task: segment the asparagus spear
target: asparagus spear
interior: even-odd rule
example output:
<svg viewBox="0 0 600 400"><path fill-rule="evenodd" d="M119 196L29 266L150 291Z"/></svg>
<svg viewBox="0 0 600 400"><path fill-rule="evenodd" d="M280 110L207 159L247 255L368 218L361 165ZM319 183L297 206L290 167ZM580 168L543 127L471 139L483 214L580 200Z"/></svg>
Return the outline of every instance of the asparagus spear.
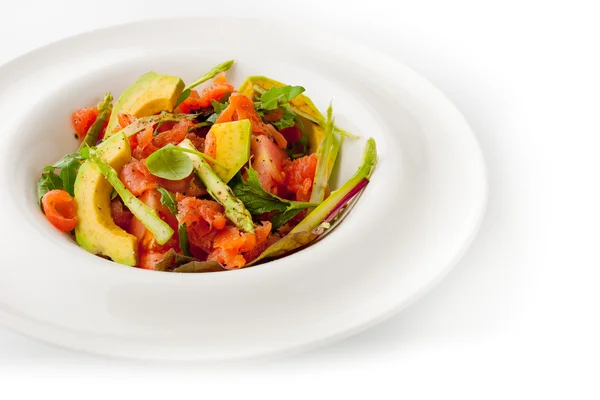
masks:
<svg viewBox="0 0 600 400"><path fill-rule="evenodd" d="M327 117L325 129L325 134L316 152L317 158L317 164L310 201L316 203L323 201L328 182L340 148L340 141L334 132L334 121L332 115L332 105L330 104L327 111Z"/></svg>
<svg viewBox="0 0 600 400"><path fill-rule="evenodd" d="M157 242L162 245L166 243L171 238L174 233L173 229L157 215L157 213L133 195L120 180L116 171L104 161L100 157L95 150L89 148L89 153L88 157L90 161L94 163L98 170L110 183L121 198L125 205L154 236Z"/></svg>
<svg viewBox="0 0 600 400"><path fill-rule="evenodd" d="M98 105L98 108L100 112L98 116L92 125L89 129L85 137L80 146L79 151L85 147L90 147L95 146L99 134L112 109L112 104L113 96L109 93L105 94L103 102Z"/></svg>
<svg viewBox="0 0 600 400"><path fill-rule="evenodd" d="M229 186L224 183L205 160L197 155L189 153L186 153L192 161L199 177L203 182L211 196L216 201L224 207L226 216L239 228L245 232L254 233L254 225L250 214L245 207L243 203L233 193ZM197 151L193 144L189 139L185 139L178 146L185 149Z"/></svg>
<svg viewBox="0 0 600 400"><path fill-rule="evenodd" d="M185 87L184 91L181 94L177 102L176 107L189 97L191 89L210 79L211 79L220 73L224 72L230 69L233 64L235 60L229 60L214 67L208 72L195 81Z"/></svg>
<svg viewBox="0 0 600 400"><path fill-rule="evenodd" d="M365 187L368 183L377 161L377 155L376 144L373 138L369 138L364 149L362 163L355 174L343 185L318 206L284 237L265 250L260 256L247 266L252 265L264 259L282 256L310 243L318 237L321 233L318 228L323 224L331 226L333 221L343 207L359 192Z"/></svg>

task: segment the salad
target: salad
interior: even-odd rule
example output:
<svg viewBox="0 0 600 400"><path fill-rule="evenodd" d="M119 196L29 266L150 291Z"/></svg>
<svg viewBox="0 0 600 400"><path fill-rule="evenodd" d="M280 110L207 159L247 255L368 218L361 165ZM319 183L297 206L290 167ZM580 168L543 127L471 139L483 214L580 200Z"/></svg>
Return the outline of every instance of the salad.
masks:
<svg viewBox="0 0 600 400"><path fill-rule="evenodd" d="M241 268L287 255L311 245L336 227L368 183L377 161L375 140L368 138L356 173L337 190L330 190L329 182L344 139L357 138L335 124L331 104L324 116L305 94L302 86L290 86L264 76L249 76L237 90L228 82L225 73L234 64L233 60L219 65L188 86L178 77L150 72L142 76L124 91L115 101L109 93L98 106L78 109L72 115L73 126L80 144L77 149L43 170L37 185L38 198L46 218L60 231L70 234L81 247L91 253L128 266L171 272L207 272ZM211 80L202 91L193 90L199 85Z"/></svg>

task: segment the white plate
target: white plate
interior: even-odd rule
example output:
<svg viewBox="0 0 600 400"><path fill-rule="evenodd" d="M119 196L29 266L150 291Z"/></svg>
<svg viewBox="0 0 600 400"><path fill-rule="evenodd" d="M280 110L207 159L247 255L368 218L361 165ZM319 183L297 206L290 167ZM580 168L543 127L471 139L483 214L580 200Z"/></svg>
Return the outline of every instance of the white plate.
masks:
<svg viewBox="0 0 600 400"><path fill-rule="evenodd" d="M371 50L324 33L310 31L299 37L295 28L245 20L236 21L183 19L137 23L79 35L31 52L0 68L0 207L2 264L0 268L0 323L17 331L61 346L100 354L145 359L240 359L295 351L353 334L387 318L403 308L438 281L460 257L475 234L483 214L487 191L485 170L478 144L461 114L435 87L400 63ZM333 99L338 124L362 136L361 140L344 142L339 179L347 179L357 168L366 136L375 137L381 158L370 185L348 218L332 234L309 249L272 263L237 271L196 275L172 274L129 268L89 255L48 224L36 204L35 184L43 167L75 148L69 114L76 108L97 103L106 91L118 94L139 75L151 70L180 76L189 82L217 63L234 57L238 62L228 76L237 85L246 75L266 75L291 84L303 85L321 110Z"/></svg>

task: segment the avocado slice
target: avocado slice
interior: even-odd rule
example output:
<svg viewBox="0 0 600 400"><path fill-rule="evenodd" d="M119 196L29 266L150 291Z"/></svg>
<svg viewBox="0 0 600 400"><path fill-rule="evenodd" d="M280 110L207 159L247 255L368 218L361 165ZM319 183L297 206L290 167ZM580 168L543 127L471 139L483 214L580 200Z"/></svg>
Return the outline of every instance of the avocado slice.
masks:
<svg viewBox="0 0 600 400"><path fill-rule="evenodd" d="M118 227L112 219L110 201L112 186L98 170L91 161L87 160L80 168L75 182L74 191L77 208L78 223L75 228L75 235L77 243L89 252L110 257L115 262L135 267L137 263L137 238ZM123 166L131 160L131 152L128 139L123 135L115 135L102 143L97 149L100 158L117 171L121 170Z"/></svg>
<svg viewBox="0 0 600 400"><path fill-rule="evenodd" d="M323 122L325 118L314 104L311 99L303 94L300 94L289 102L297 110L291 109L298 114L303 125L307 136L309 147L309 153L315 153L324 136L324 124L317 121ZM268 91L271 87L279 87L286 86L286 84L264 76L249 76L238 89L239 92L253 99L257 92L254 87L256 85Z"/></svg>
<svg viewBox="0 0 600 400"><path fill-rule="evenodd" d="M130 86L124 91L114 105L113 110L106 129L105 137L113 136L115 127L118 125L118 113L126 113L139 118L153 115L162 111L173 111L180 95L184 89L185 84L179 77L159 74L155 72L148 72L140 77Z"/></svg>
<svg viewBox="0 0 600 400"><path fill-rule="evenodd" d="M211 127L210 132L214 137L216 142L216 151L215 160L222 166L214 165L213 169L218 176L222 179L224 183L228 183L235 175L248 161L250 157L250 149L252 133L252 126L250 120L241 120L232 122L216 124Z"/></svg>

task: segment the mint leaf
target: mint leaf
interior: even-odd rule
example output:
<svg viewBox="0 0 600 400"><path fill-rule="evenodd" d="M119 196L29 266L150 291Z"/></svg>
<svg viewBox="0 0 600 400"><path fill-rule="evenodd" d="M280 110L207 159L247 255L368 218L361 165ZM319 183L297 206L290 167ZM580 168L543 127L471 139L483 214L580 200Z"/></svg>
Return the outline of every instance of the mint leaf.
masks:
<svg viewBox="0 0 600 400"><path fill-rule="evenodd" d="M305 208L314 207L319 204L292 201L281 198L264 190L261 185L256 171L251 166L247 168L248 180L244 181L239 174L230 184L235 196L242 201L251 215L256 216L268 213L274 212L271 217L271 221L273 224L273 230L277 229L291 219L300 211Z"/></svg>
<svg viewBox="0 0 600 400"><path fill-rule="evenodd" d="M48 192L54 190L59 190L63 188L63 183L61 178L52 170L42 173L41 177L37 184L38 203L41 204L41 200L44 195Z"/></svg>

